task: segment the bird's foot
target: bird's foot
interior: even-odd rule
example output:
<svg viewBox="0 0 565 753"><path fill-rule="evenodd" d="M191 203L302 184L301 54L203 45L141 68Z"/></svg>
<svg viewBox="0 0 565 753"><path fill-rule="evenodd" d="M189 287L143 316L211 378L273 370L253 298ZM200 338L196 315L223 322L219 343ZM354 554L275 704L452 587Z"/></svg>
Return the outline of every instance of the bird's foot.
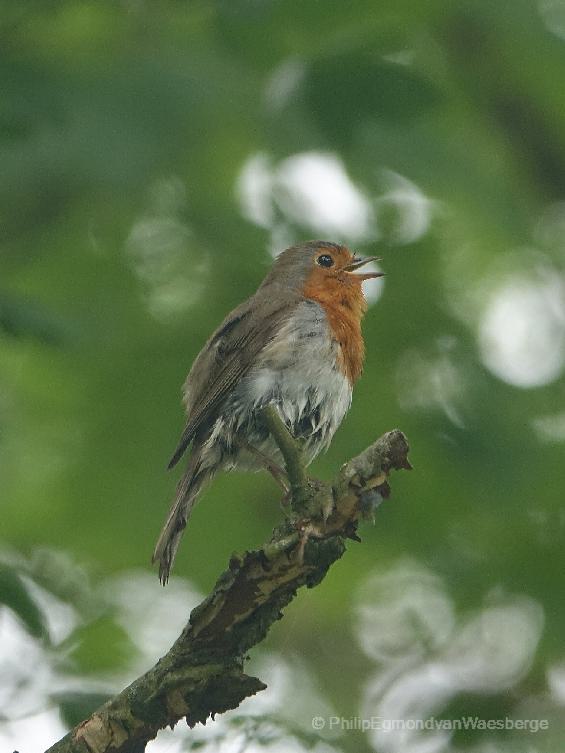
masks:
<svg viewBox="0 0 565 753"><path fill-rule="evenodd" d="M311 520L302 520L297 523L297 527L299 535L298 546L296 550L296 559L299 565L304 565L304 551L310 538L316 531L316 529Z"/></svg>

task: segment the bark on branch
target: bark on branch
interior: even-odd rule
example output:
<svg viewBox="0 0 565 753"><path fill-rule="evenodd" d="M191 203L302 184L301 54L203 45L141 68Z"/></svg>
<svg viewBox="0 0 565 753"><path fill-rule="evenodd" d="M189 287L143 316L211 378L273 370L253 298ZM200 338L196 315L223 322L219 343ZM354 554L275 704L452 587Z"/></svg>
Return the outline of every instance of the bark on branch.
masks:
<svg viewBox="0 0 565 753"><path fill-rule="evenodd" d="M264 417L283 454L291 483L293 516L274 530L269 541L260 548L231 558L227 569L219 578L211 594L192 611L187 626L169 651L156 665L96 711L49 749L47 753L140 753L159 730L184 718L191 727L229 709L236 708L245 698L267 688L262 681L243 672L244 662L249 650L263 640L272 624L282 617L282 610L294 597L301 586L313 587L323 579L329 567L343 555L347 538L358 540L357 527L361 518L373 513L378 503L389 494L388 476L391 470L409 469L407 438L398 430L389 431L358 456L344 465L332 485L306 477L301 461L299 445L289 434L276 413L267 413Z"/></svg>

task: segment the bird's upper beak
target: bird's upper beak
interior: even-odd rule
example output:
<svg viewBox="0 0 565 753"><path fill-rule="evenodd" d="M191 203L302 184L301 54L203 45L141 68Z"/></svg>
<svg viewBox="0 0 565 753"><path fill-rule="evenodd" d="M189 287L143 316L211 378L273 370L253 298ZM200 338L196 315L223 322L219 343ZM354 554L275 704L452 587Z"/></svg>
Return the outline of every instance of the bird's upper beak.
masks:
<svg viewBox="0 0 565 753"><path fill-rule="evenodd" d="M366 264L370 262L382 260L379 257L373 256L371 257L367 257L360 259L355 259L340 270L351 274ZM354 276L362 281L365 280L378 278L384 276L384 272L368 272L360 274L354 274Z"/></svg>

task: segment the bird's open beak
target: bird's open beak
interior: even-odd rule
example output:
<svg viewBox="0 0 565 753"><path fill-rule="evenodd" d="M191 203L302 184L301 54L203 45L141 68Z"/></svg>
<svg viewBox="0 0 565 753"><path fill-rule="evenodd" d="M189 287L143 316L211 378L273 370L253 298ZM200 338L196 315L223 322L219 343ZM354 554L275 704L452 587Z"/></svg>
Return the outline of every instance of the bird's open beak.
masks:
<svg viewBox="0 0 565 753"><path fill-rule="evenodd" d="M355 260L342 268L342 271L349 273L353 273L367 263L375 261L381 261L380 257L373 256ZM365 280L378 278L384 276L384 272L368 272L360 274L354 274L355 277L361 280Z"/></svg>

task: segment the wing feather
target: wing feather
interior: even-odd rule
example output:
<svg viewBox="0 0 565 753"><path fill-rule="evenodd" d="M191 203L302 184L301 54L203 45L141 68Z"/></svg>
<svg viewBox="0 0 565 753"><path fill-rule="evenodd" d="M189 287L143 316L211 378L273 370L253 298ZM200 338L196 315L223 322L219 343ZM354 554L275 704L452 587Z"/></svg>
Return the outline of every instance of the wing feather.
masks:
<svg viewBox="0 0 565 753"><path fill-rule="evenodd" d="M187 397L187 422L168 467L172 468L179 461L197 432L204 427L213 424L219 407L231 389L251 367L261 350L270 342L301 298L292 292L276 290L276 295L262 296L260 301L254 296L242 304L228 315L209 339L196 359L186 380L184 390Z"/></svg>

